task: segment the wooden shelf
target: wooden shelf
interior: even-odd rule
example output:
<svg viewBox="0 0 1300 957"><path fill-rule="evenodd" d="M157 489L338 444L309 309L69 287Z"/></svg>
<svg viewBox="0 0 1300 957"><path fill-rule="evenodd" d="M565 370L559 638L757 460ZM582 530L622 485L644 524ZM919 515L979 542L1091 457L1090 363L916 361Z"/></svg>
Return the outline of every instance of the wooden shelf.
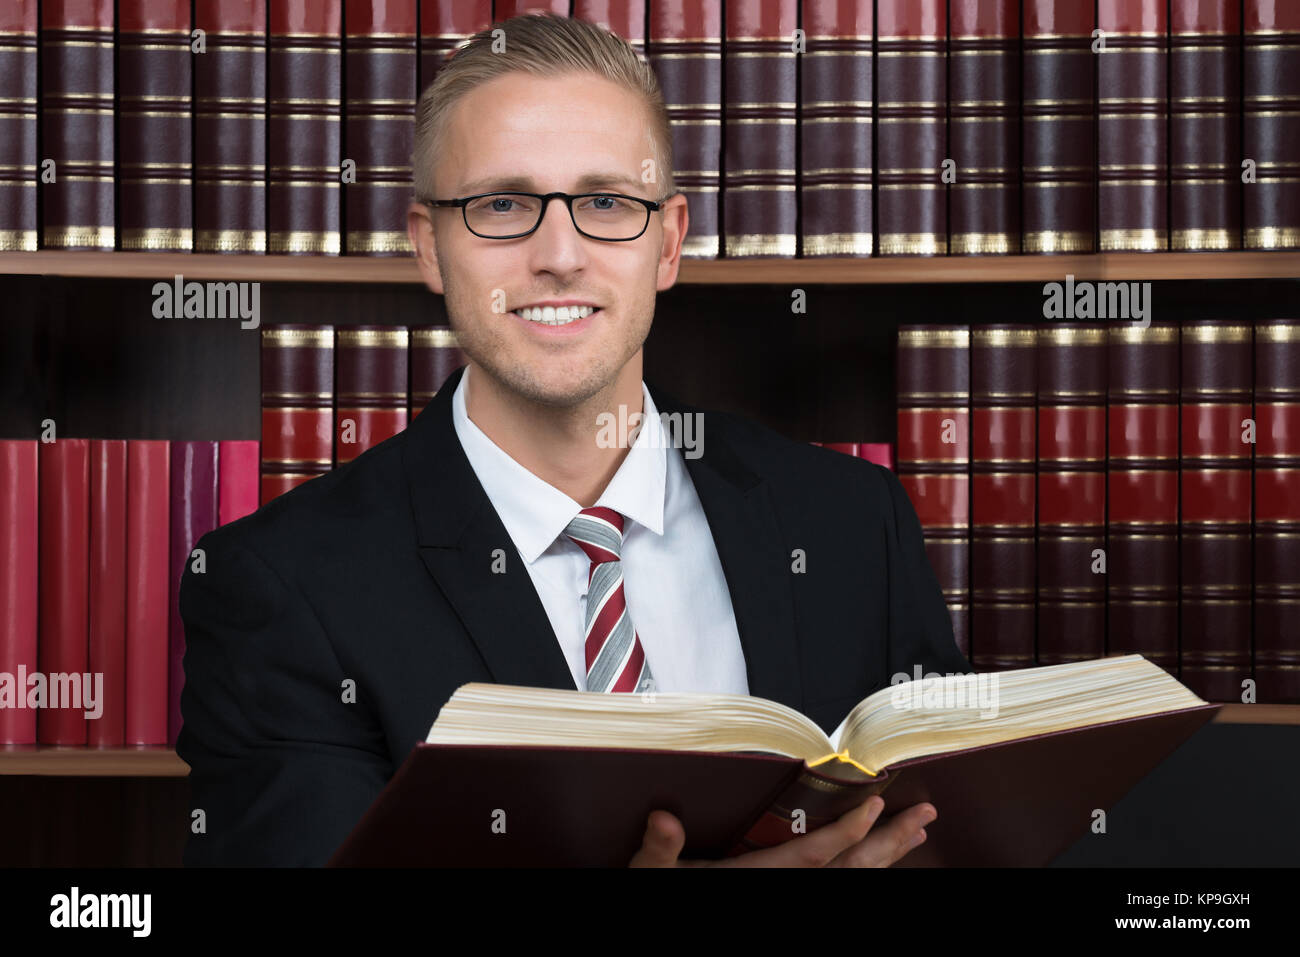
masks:
<svg viewBox="0 0 1300 957"><path fill-rule="evenodd" d="M1082 255L910 257L700 260L683 260L678 284L843 284L1034 282L1061 281L1069 273L1079 280L1144 281L1222 279L1300 279L1300 252L1161 253L1109 253ZM107 252L38 251L0 253L0 274L164 280L178 274L193 280L337 283L421 283L418 271L411 257L309 256Z"/></svg>

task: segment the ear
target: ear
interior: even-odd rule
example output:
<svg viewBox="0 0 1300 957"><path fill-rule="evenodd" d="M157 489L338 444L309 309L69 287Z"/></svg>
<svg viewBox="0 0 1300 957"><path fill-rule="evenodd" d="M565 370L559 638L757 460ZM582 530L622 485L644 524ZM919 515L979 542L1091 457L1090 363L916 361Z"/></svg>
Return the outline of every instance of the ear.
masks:
<svg viewBox="0 0 1300 957"><path fill-rule="evenodd" d="M667 290L675 284L679 269L682 248L689 224L688 204L685 194L679 190L662 203L662 233L663 239L657 277L657 291Z"/></svg>
<svg viewBox="0 0 1300 957"><path fill-rule="evenodd" d="M441 295L444 293L441 274L438 267L435 237L430 208L423 204L413 200L408 207L407 225L409 242L414 252L421 275L427 287L436 294Z"/></svg>

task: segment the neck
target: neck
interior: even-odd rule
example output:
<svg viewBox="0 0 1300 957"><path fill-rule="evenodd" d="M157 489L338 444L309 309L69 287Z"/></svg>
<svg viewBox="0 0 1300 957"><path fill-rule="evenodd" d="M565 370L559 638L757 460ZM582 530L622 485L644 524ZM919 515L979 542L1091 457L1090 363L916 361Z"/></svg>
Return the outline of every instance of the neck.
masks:
<svg viewBox="0 0 1300 957"><path fill-rule="evenodd" d="M565 407L540 405L505 389L482 368L471 363L465 388L466 411L471 421L500 448L522 466L586 508L593 506L628 454L628 448L598 441L599 433L612 431L602 425L601 413L609 413L616 424L615 436L620 433L620 405L624 410L623 417L643 412L641 352L637 353L607 387L576 405ZM631 445L636 431L623 426L629 433L627 445Z"/></svg>

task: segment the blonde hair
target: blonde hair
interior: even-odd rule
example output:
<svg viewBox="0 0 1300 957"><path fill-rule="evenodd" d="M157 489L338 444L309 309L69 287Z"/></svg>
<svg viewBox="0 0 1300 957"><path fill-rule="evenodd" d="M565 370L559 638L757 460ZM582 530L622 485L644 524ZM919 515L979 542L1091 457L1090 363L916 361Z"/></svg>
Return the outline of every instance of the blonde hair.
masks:
<svg viewBox="0 0 1300 957"><path fill-rule="evenodd" d="M673 158L671 126L659 82L652 68L624 39L597 24L548 12L524 14L494 23L459 45L441 66L433 82L421 93L416 109L413 161L413 185L417 199L449 198L433 196L434 164L440 153L447 116L458 100L480 84L509 73L518 72L550 78L576 71L594 74L642 96L652 117L646 132L660 191L653 199L661 200L677 193L672 167ZM494 30L505 30L505 50L493 53Z"/></svg>

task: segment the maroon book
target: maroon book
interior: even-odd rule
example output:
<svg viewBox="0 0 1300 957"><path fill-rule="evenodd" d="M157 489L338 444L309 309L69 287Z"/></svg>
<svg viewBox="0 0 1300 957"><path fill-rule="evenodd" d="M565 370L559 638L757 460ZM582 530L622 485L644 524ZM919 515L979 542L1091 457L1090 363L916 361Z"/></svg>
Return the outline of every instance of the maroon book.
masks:
<svg viewBox="0 0 1300 957"><path fill-rule="evenodd" d="M200 538L218 525L218 443L213 441L172 441L170 456L170 566L168 669L168 744L174 746L182 724L180 703L184 682L185 631L179 610L180 585L187 568L197 574L206 574L206 556L196 546Z"/></svg>
<svg viewBox="0 0 1300 957"><path fill-rule="evenodd" d="M409 332L405 327L351 326L337 329L335 354L337 395L335 417L335 464L343 464L404 429L408 421Z"/></svg>
<svg viewBox="0 0 1300 957"><path fill-rule="evenodd" d="M414 419L436 394L451 373L466 363L466 358L458 345L454 331L446 326L423 326L410 328L410 419Z"/></svg>
<svg viewBox="0 0 1300 957"><path fill-rule="evenodd" d="M170 501L170 443L165 440L129 440L128 447L127 536L126 582L126 694L125 743L129 746L160 746L168 743L168 643L170 583L169 557Z"/></svg>
<svg viewBox="0 0 1300 957"><path fill-rule="evenodd" d="M13 707L0 708L0 745L36 743L36 709L26 707L28 682L17 677L22 674L34 675L38 669L38 459L37 440L0 440L0 672L14 676L15 691L20 697Z"/></svg>
<svg viewBox="0 0 1300 957"><path fill-rule="evenodd" d="M423 92L433 81L441 65L453 52L457 45L474 34L489 27L493 22L493 0L419 0L419 90ZM497 19L501 19L503 15L499 13Z"/></svg>
<svg viewBox="0 0 1300 957"><path fill-rule="evenodd" d="M1253 180L1244 184L1244 246L1248 249L1300 249L1300 4L1283 0L1244 0L1243 60L1243 157L1254 165Z"/></svg>
<svg viewBox="0 0 1300 957"><path fill-rule="evenodd" d="M0 251L33 251L37 249L38 226L37 211L37 132L38 100L37 87L38 5L30 0L0 0L0 89L7 92L0 100Z"/></svg>
<svg viewBox="0 0 1300 957"><path fill-rule="evenodd" d="M124 744L126 675L127 440L92 440L90 444L88 671L103 683L96 688L99 698L94 709L98 714L87 721L87 745L99 747L120 747Z"/></svg>
<svg viewBox="0 0 1300 957"><path fill-rule="evenodd" d="M261 345L262 365L261 504L265 503L311 478L329 471L333 465L334 331L330 326L288 324L263 327Z"/></svg>

